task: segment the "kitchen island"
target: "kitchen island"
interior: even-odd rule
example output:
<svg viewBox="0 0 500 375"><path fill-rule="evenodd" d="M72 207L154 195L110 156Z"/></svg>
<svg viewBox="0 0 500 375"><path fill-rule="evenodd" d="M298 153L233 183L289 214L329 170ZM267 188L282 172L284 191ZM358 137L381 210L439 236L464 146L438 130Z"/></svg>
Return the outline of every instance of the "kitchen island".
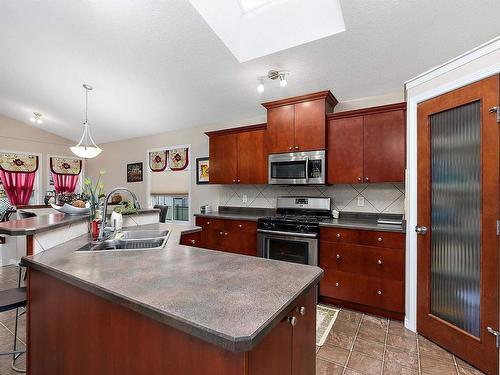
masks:
<svg viewBox="0 0 500 375"><path fill-rule="evenodd" d="M79 252L75 251L88 243L88 237L84 235L22 260L29 267L28 290L28 369L30 374L260 374L288 374L313 375L315 371L316 287L324 272L319 268L179 245L181 234L196 231L200 228L163 224L135 228L156 228L170 231L166 248L157 250Z"/></svg>

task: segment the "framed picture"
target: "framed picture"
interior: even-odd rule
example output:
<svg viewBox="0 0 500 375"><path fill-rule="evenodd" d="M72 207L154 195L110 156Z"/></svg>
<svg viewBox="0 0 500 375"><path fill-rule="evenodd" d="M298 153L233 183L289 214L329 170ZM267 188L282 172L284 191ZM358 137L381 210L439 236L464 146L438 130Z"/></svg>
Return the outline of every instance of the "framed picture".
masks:
<svg viewBox="0 0 500 375"><path fill-rule="evenodd" d="M209 160L208 156L203 158L197 158L196 161L196 167L197 165L196 174L196 180L197 184L208 184L209 182Z"/></svg>
<svg viewBox="0 0 500 375"><path fill-rule="evenodd" d="M139 163L135 163L127 164L127 181L128 183L135 182L142 182L143 180L143 163L141 162L137 162Z"/></svg>

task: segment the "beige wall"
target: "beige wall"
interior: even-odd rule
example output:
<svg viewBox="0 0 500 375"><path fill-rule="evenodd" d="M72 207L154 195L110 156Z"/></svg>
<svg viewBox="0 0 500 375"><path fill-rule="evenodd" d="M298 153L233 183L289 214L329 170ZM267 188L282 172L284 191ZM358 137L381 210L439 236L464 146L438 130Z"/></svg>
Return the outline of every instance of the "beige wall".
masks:
<svg viewBox="0 0 500 375"><path fill-rule="evenodd" d="M47 184L48 166L47 155L73 156L69 148L74 142L65 138L61 137L2 115L0 115L0 150L22 152L28 152L41 154L41 160L39 160L39 166L41 179L40 182L40 193L39 202L42 203L43 197ZM44 128L42 123L39 128Z"/></svg>
<svg viewBox="0 0 500 375"><path fill-rule="evenodd" d="M209 126L173 131L155 135L102 144L103 152L97 158L87 161L86 175L92 177L97 176L99 169L104 169L106 173L104 180L106 190L118 186L124 186L135 192L144 207L147 203L147 150L156 148L180 145L191 145L191 152L190 159L192 164L191 175L191 205L193 212L199 212L200 205L211 204L215 209L219 203L219 186L207 185L196 185L195 159L208 156L208 138L204 133L211 130L261 123L266 121L266 117L262 116L228 124L216 124ZM340 103L335 110L341 111L404 101L402 89L401 92L375 97L364 98ZM139 183L126 183L126 163L144 162L144 181Z"/></svg>

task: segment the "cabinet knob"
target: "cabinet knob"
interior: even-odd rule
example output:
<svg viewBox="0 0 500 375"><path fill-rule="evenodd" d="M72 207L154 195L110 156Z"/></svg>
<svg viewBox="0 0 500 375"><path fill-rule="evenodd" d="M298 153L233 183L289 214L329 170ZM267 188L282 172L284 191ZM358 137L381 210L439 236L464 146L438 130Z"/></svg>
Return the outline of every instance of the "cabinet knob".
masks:
<svg viewBox="0 0 500 375"><path fill-rule="evenodd" d="M225 233L221 231L221 232L218 233L221 235L223 235Z"/></svg>
<svg viewBox="0 0 500 375"><path fill-rule="evenodd" d="M339 233L337 233L336 236L337 238L341 238L341 234Z"/></svg>
<svg viewBox="0 0 500 375"><path fill-rule="evenodd" d="M382 260L379 259L377 263L379 264L377 265L382 265L383 261L382 263Z"/></svg>
<svg viewBox="0 0 500 375"><path fill-rule="evenodd" d="M289 148L290 152L292 149L291 145Z"/></svg>
<svg viewBox="0 0 500 375"><path fill-rule="evenodd" d="M297 146L293 147L297 150L299 149L299 146Z"/></svg>
<svg viewBox="0 0 500 375"><path fill-rule="evenodd" d="M380 295L382 295L382 291L380 290L378 290L377 294Z"/></svg>
<svg viewBox="0 0 500 375"><path fill-rule="evenodd" d="M292 316L293 317L289 317L288 320L289 324L290 324L294 327L296 326L297 322L297 318Z"/></svg>
<svg viewBox="0 0 500 375"><path fill-rule="evenodd" d="M228 232L224 232L224 235L227 236L228 234Z"/></svg>
<svg viewBox="0 0 500 375"><path fill-rule="evenodd" d="M233 183L236 183L236 179L233 179Z"/></svg>
<svg viewBox="0 0 500 375"><path fill-rule="evenodd" d="M339 283L337 281L335 284L336 287L339 287Z"/></svg>
<svg viewBox="0 0 500 375"><path fill-rule="evenodd" d="M297 309L297 310L300 315L303 316L306 314L306 308L303 306L302 306Z"/></svg>
<svg viewBox="0 0 500 375"><path fill-rule="evenodd" d="M243 225L242 224L238 224L238 227L241 228L242 228Z"/></svg>
<svg viewBox="0 0 500 375"><path fill-rule="evenodd" d="M360 178L359 176L357 180L359 181L357 182L359 182L363 181L362 180L361 176Z"/></svg>
<svg viewBox="0 0 500 375"><path fill-rule="evenodd" d="M369 177L365 177L365 181L369 182L367 181L369 181Z"/></svg>
<svg viewBox="0 0 500 375"><path fill-rule="evenodd" d="M377 240L378 242L382 242L383 240L383 238L382 237L378 237Z"/></svg>
<svg viewBox="0 0 500 375"><path fill-rule="evenodd" d="M191 242L193 245L197 243L196 242L193 238L191 241Z"/></svg>
<svg viewBox="0 0 500 375"><path fill-rule="evenodd" d="M207 221L206 224L209 225L210 225L210 221Z"/></svg>
<svg viewBox="0 0 500 375"><path fill-rule="evenodd" d="M240 183L242 181L239 179L238 178L237 183Z"/></svg>
<svg viewBox="0 0 500 375"><path fill-rule="evenodd" d="M340 260L341 258L340 254L337 254L336 257L337 260Z"/></svg>

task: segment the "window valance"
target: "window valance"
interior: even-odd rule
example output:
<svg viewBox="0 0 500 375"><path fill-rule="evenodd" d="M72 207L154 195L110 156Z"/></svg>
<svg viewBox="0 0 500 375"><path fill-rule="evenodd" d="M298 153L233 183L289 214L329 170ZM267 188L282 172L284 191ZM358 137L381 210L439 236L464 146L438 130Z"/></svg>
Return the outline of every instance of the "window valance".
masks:
<svg viewBox="0 0 500 375"><path fill-rule="evenodd" d="M0 153L0 170L7 172L18 173L33 173L37 171L38 167L38 156L29 154L7 153Z"/></svg>
<svg viewBox="0 0 500 375"><path fill-rule="evenodd" d="M70 158L50 157L50 166L51 172L57 175L80 175L82 168L82 160L78 159Z"/></svg>
<svg viewBox="0 0 500 375"><path fill-rule="evenodd" d="M165 170L167 166L167 151L152 151L154 152L149 152L149 164L151 171L156 172L160 172Z"/></svg>
<svg viewBox="0 0 500 375"><path fill-rule="evenodd" d="M188 148L179 148L175 149L168 150L168 160L169 168L173 171L177 171L186 169L189 163L189 157Z"/></svg>

